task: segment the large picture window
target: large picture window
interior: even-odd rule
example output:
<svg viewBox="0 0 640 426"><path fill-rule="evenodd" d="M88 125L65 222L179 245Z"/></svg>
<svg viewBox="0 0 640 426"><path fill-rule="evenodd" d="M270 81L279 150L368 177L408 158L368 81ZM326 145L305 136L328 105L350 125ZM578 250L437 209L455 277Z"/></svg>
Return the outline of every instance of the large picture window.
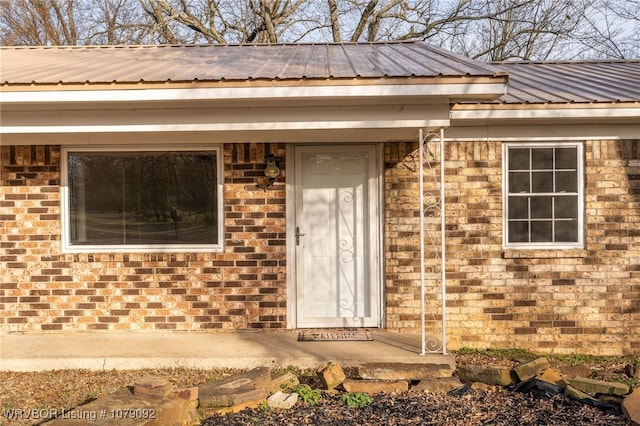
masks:
<svg viewBox="0 0 640 426"><path fill-rule="evenodd" d="M126 148L128 150L86 149L68 148L64 150L63 162L64 244L68 251L102 250L106 251L153 250L218 250L222 249L221 157L219 148L214 148L170 151Z"/></svg>
<svg viewBox="0 0 640 426"><path fill-rule="evenodd" d="M543 144L515 144L505 144L504 156L505 172L505 247L570 248L581 247L583 243L582 162L582 145L575 143Z"/></svg>

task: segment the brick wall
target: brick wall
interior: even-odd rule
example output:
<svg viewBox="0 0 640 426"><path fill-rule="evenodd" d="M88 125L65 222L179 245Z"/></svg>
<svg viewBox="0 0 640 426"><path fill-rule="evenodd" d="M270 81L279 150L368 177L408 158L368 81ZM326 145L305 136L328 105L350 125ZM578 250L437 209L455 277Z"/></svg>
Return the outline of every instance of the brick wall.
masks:
<svg viewBox="0 0 640 426"><path fill-rule="evenodd" d="M284 229L285 207L283 177L269 192L257 187L265 181L263 173L265 153L272 152L284 159L285 145L265 144L229 144L224 147L225 190L225 253L129 253L61 254L60 247L60 151L58 146L1 146L0 207L0 330L7 332L24 332L86 330L173 330L282 328L286 326L285 241Z"/></svg>
<svg viewBox="0 0 640 426"><path fill-rule="evenodd" d="M517 347L549 352L615 354L640 352L640 141L586 141L585 146L585 232L586 246L584 250L502 250L502 171L500 143L447 143L446 149L447 315L447 333L450 348L469 347ZM417 215L409 206L418 195L417 171L414 167L415 145L400 144L386 146L386 206L385 228L388 239L386 258L387 268L387 327L391 329L407 329L418 326L420 297L418 256ZM439 278L438 260L432 242L427 239L427 306L429 331L438 332L440 323ZM435 181L428 171L425 186L428 195L433 195L439 184L439 163L433 162ZM439 245L439 218L426 217L427 226L433 234L433 244Z"/></svg>
<svg viewBox="0 0 640 426"><path fill-rule="evenodd" d="M224 147L225 187L225 253L129 253L61 254L60 249L60 151L58 146L1 146L0 227L0 331L39 332L49 330L175 330L279 328L286 327L285 200L283 177L267 192L256 186L263 183L264 153L273 152L284 159L286 146L271 144L229 144ZM640 141L585 142L586 218L584 250L502 250L502 183L501 144L496 142L446 143L447 221L447 332L450 347L520 347L543 351L612 354L640 352ZM385 145L385 177L386 327L392 330L418 331L420 315L416 143L389 143ZM439 225L438 209L439 179L438 146L429 146L431 172L425 175L426 206L437 205L425 212L427 228L431 231L426 242L428 327L434 334L440 332Z"/></svg>

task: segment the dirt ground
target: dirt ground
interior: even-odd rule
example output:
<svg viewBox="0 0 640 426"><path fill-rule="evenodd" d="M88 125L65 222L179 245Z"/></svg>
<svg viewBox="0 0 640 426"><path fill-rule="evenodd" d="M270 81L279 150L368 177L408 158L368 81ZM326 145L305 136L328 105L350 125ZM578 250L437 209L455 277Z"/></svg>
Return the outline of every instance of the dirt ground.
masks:
<svg viewBox="0 0 640 426"><path fill-rule="evenodd" d="M410 392L400 395L375 395L371 403L361 407L349 407L336 395L324 394L316 405L298 404L291 410L284 411L262 408L203 420L202 425L293 425L308 424L337 425L350 424L373 425L512 425L631 425L622 415L587 406L560 396L545 400L537 399L530 394L509 391L501 388L491 388L483 391L468 390L457 395L441 395ZM7 415L17 410L56 411L68 410L113 392L145 375L155 375L169 378L178 387L194 386L233 374L233 370L175 369L93 371L85 370L70 370L39 372L0 372L0 404L3 410L0 424L13 425L39 424L43 421L8 420ZM587 366L593 378L626 382L633 386L640 384L640 380L629 378L625 373L625 367L638 361L638 357L575 357L549 358L552 365L559 368L579 364ZM457 365L472 364L511 366L536 356L529 353L515 350L511 351L461 351L456 354ZM319 388L320 384L311 370L299 373L301 382Z"/></svg>

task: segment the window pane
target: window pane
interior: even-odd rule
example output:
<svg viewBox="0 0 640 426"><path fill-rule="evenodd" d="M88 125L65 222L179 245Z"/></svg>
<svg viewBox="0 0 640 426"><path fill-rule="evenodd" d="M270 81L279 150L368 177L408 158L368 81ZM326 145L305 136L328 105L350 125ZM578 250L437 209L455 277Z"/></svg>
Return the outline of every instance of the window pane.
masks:
<svg viewBox="0 0 640 426"><path fill-rule="evenodd" d="M509 219L528 219L528 197L515 197L513 196L508 198L508 214Z"/></svg>
<svg viewBox="0 0 640 426"><path fill-rule="evenodd" d="M571 220L569 221L556 221L555 230L555 242L578 242L578 224L577 220Z"/></svg>
<svg viewBox="0 0 640 426"><path fill-rule="evenodd" d="M580 144L563 143L562 145L522 144L507 144L508 171L506 193L507 199L506 214L507 226L507 242L522 245L517 243L536 243L531 246L547 246L551 243L578 243L583 237L578 225L583 214L579 209L579 201L583 190L580 186L580 175L583 169Z"/></svg>
<svg viewBox="0 0 640 426"><path fill-rule="evenodd" d="M533 148L532 151L532 170L547 169L553 169L553 148Z"/></svg>
<svg viewBox="0 0 640 426"><path fill-rule="evenodd" d="M531 197L531 219L552 219L552 197Z"/></svg>
<svg viewBox="0 0 640 426"><path fill-rule="evenodd" d="M536 193L547 192L545 193L553 192L553 172L532 172L532 192Z"/></svg>
<svg viewBox="0 0 640 426"><path fill-rule="evenodd" d="M510 172L509 175L509 193L520 193L524 192L527 193L530 191L529 178L529 172Z"/></svg>
<svg viewBox="0 0 640 426"><path fill-rule="evenodd" d="M508 238L510 243L529 242L528 233L528 222L522 222L509 222L508 227L509 225L509 234Z"/></svg>
<svg viewBox="0 0 640 426"><path fill-rule="evenodd" d="M531 242L552 242L552 221L536 221L531 223Z"/></svg>
<svg viewBox="0 0 640 426"><path fill-rule="evenodd" d="M217 244L217 163L216 152L207 151L203 152L173 152L169 153L153 152L98 153L90 152L69 154L70 220L71 244L96 245L157 244Z"/></svg>
<svg viewBox="0 0 640 426"><path fill-rule="evenodd" d="M529 170L529 157L530 149L523 149L511 148L508 153L509 157L509 170Z"/></svg>
<svg viewBox="0 0 640 426"><path fill-rule="evenodd" d="M556 192L577 192L577 172L571 171L557 171L556 174Z"/></svg>
<svg viewBox="0 0 640 426"><path fill-rule="evenodd" d="M577 170L577 148L556 148L556 162L555 169L566 169Z"/></svg>
<svg viewBox="0 0 640 426"><path fill-rule="evenodd" d="M555 218L564 218L577 219L578 215L578 200L577 196L556 196L554 201L555 205Z"/></svg>

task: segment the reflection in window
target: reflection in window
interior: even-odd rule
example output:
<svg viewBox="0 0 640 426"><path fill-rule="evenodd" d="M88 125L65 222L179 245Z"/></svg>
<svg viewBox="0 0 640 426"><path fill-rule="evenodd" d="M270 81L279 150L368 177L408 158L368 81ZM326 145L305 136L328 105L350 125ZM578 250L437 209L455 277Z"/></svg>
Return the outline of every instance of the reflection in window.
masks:
<svg viewBox="0 0 640 426"><path fill-rule="evenodd" d="M218 202L218 170L219 150L198 151L176 151L172 152L150 151L126 152L68 151L67 162L68 210L68 241L71 246L99 246L220 245L219 225L220 217Z"/></svg>
<svg viewBox="0 0 640 426"><path fill-rule="evenodd" d="M556 146L540 145L506 144L506 210L505 214L506 226L506 246L580 246L582 235L580 228L582 220L580 208L580 199L582 192L580 185L582 169L581 144L561 144Z"/></svg>

